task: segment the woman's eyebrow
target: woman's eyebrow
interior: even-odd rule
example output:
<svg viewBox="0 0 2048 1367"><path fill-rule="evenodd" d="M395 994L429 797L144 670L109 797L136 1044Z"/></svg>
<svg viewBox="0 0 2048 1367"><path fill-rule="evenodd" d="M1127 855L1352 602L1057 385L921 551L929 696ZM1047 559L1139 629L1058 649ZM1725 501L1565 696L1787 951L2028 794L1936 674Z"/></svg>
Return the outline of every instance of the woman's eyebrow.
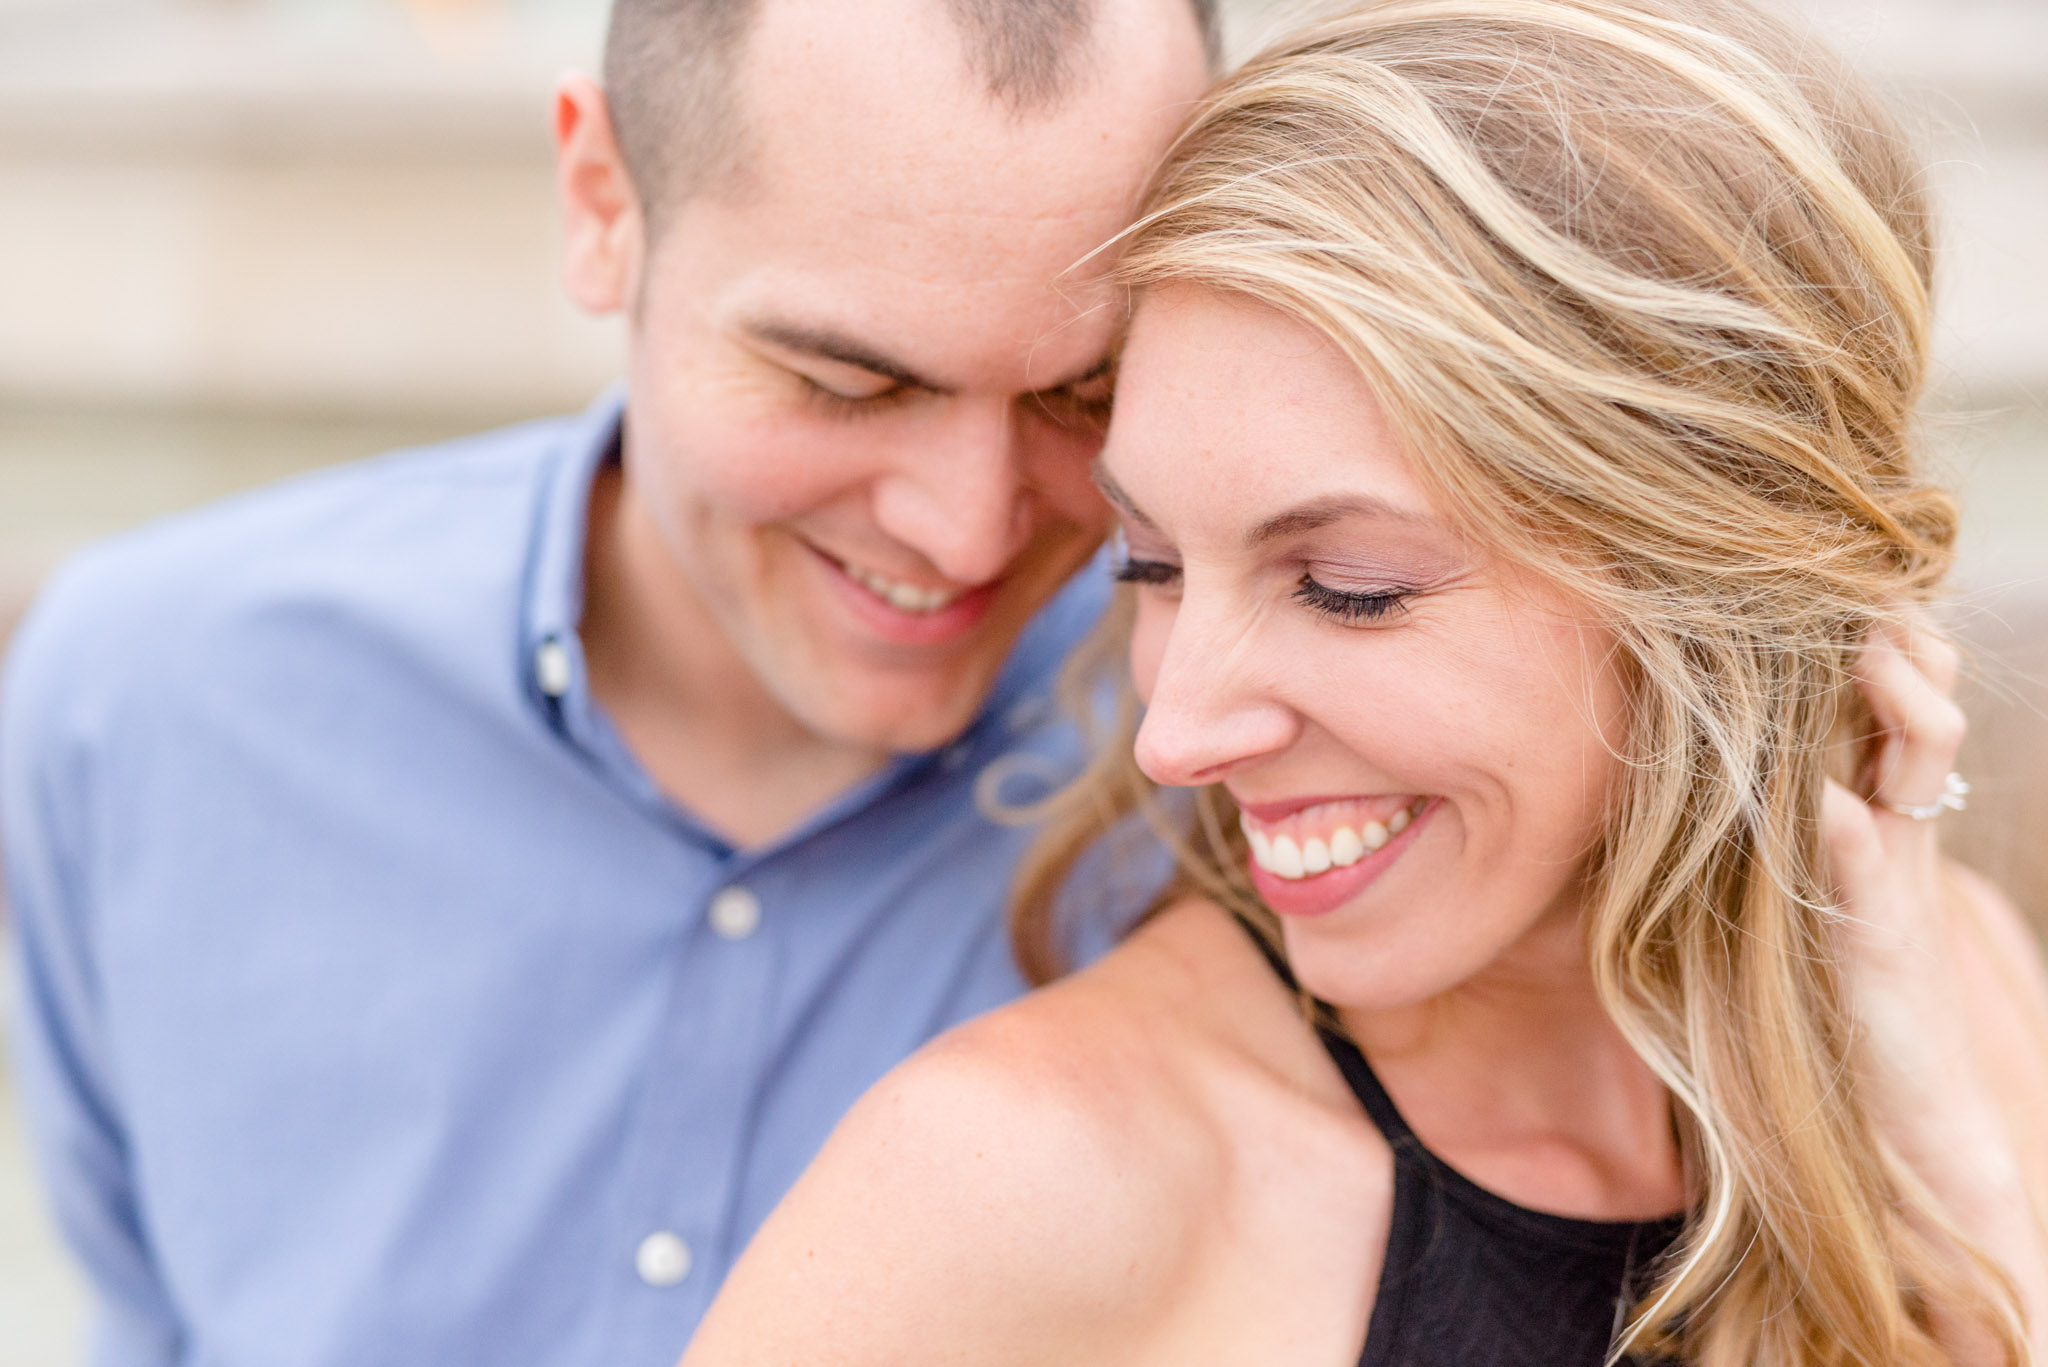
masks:
<svg viewBox="0 0 2048 1367"><path fill-rule="evenodd" d="M1315 530L1347 518L1361 517L1379 520L1392 520L1413 524L1429 521L1424 516L1372 495L1341 495L1315 499L1263 520L1247 534L1247 543L1254 546Z"/></svg>
<svg viewBox="0 0 2048 1367"><path fill-rule="evenodd" d="M1429 522L1430 518L1372 495L1355 494L1320 497L1264 519L1247 534L1247 544L1256 546L1318 529L1352 517L1417 524ZM1148 517L1109 473L1099 456L1091 465L1090 474L1099 491L1130 521L1149 530L1158 530L1156 523Z"/></svg>
<svg viewBox="0 0 2048 1367"><path fill-rule="evenodd" d="M1090 475L1098 490L1130 521L1149 530L1158 530L1157 525L1137 507L1135 503L1109 473L1099 456L1090 466Z"/></svg>

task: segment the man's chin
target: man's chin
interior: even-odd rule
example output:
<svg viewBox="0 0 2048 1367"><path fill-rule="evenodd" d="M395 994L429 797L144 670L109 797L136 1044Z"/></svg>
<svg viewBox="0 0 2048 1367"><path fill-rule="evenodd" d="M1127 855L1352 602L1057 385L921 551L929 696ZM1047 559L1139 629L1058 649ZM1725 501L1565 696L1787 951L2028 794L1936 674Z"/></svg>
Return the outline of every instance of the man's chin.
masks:
<svg viewBox="0 0 2048 1367"><path fill-rule="evenodd" d="M815 699L813 706L804 708L806 724L817 734L848 747L890 754L921 753L939 749L959 738L975 721L994 682L995 670L970 680L951 680L941 687L860 687L840 691L836 696Z"/></svg>
<svg viewBox="0 0 2048 1367"><path fill-rule="evenodd" d="M783 686L776 689L786 706L813 734L838 744L878 753L925 753L951 744L975 722L1031 615L1057 592L1069 568L1044 563L1014 567L1000 580L915 624L930 639L905 639L920 634L896 620L877 627L878 611L865 590L839 581L828 595L808 599L802 616L784 619L783 642L797 648L771 664ZM829 568L829 558L812 553L812 565ZM847 579L832 569L827 578ZM963 621L946 620L956 610Z"/></svg>

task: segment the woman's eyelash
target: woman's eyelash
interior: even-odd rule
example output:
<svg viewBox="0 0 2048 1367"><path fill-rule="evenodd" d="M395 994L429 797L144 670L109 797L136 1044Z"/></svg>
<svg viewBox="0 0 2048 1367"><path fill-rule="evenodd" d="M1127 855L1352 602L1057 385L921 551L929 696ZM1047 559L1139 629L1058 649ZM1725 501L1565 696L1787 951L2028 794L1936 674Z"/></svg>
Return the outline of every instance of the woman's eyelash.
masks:
<svg viewBox="0 0 2048 1367"><path fill-rule="evenodd" d="M1116 567L1114 577L1119 582L1149 585L1165 585L1176 581L1182 572L1180 567L1169 562L1143 559L1127 556Z"/></svg>
<svg viewBox="0 0 2048 1367"><path fill-rule="evenodd" d="M1380 620L1403 609L1413 590L1395 589L1369 593L1349 592L1330 588L1303 574L1293 595L1295 600L1318 612L1344 623Z"/></svg>
<svg viewBox="0 0 2048 1367"><path fill-rule="evenodd" d="M1295 600L1321 614L1347 624L1381 620L1403 610L1414 590L1394 589L1365 593L1337 590L1321 584L1308 575L1303 575L1293 594ZM1168 585L1179 581L1182 567L1169 562L1127 556L1116 567L1113 577L1120 582L1154 586Z"/></svg>

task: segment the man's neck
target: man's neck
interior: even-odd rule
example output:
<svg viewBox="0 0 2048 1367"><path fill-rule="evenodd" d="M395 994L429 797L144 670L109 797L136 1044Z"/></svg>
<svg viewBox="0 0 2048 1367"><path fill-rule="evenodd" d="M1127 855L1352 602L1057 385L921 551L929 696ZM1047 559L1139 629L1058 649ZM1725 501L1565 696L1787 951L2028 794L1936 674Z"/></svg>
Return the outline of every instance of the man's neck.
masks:
<svg viewBox="0 0 2048 1367"><path fill-rule="evenodd" d="M830 741L809 730L768 691L668 552L653 521L628 489L623 471L615 463L600 470L591 490L585 558L585 600L580 631L593 694L663 794L738 846L762 845L784 835L814 811L885 764L887 755Z"/></svg>

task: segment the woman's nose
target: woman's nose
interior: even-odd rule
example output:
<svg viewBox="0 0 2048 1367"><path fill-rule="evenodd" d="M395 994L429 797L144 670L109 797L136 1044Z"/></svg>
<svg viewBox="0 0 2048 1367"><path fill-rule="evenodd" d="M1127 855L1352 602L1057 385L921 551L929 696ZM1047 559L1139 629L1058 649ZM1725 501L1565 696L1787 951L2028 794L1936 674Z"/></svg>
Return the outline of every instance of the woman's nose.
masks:
<svg viewBox="0 0 2048 1367"><path fill-rule="evenodd" d="M1279 697L1281 674L1273 660L1260 658L1253 632L1222 614L1206 614L1193 593L1185 596L1165 642L1135 745L1136 763L1154 782L1170 786L1193 786L1219 781L1235 770L1285 751L1300 735L1300 718Z"/></svg>

